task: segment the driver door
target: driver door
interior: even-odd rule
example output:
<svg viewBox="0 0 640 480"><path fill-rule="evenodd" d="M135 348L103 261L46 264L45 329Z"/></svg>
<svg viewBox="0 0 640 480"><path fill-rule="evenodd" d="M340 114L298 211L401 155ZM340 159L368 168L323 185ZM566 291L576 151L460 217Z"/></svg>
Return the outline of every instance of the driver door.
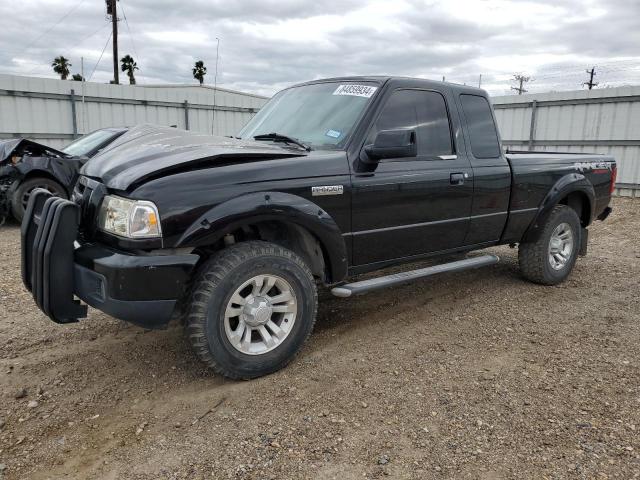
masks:
<svg viewBox="0 0 640 480"><path fill-rule="evenodd" d="M393 261L456 248L462 245L468 229L473 195L473 175L467 155L457 149L448 108L455 108L453 102L447 102L443 93L429 90L406 88L390 91L365 141L365 146L374 143L377 133L383 130L395 130L410 129L416 131L417 155L409 158L387 158L365 165L360 162L352 177L352 197L353 265L358 266Z"/></svg>

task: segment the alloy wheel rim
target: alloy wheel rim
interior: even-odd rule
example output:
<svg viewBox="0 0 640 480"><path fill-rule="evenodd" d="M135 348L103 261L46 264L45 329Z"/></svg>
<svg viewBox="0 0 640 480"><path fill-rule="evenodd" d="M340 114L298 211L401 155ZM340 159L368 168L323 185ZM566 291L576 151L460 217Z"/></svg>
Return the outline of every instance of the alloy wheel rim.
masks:
<svg viewBox="0 0 640 480"><path fill-rule="evenodd" d="M224 313L224 326L227 339L236 350L248 355L258 355L266 353L278 347L289 335L295 323L297 315L297 302L295 294L289 283L281 277L276 275L267 274L255 276L246 281L237 288L231 296Z"/></svg>
<svg viewBox="0 0 640 480"><path fill-rule="evenodd" d="M574 247L574 237L572 229L568 223L560 223L554 230L550 238L548 252L549 263L554 270L560 270L564 268L571 258Z"/></svg>

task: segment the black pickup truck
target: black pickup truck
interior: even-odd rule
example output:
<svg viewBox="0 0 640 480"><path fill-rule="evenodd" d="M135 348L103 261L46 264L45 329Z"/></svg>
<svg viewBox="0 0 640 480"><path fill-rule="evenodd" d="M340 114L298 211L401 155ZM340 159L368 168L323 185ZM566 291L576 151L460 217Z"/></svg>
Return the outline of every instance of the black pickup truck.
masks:
<svg viewBox="0 0 640 480"><path fill-rule="evenodd" d="M617 167L612 156L539 152L503 153L488 95L480 89L419 79L368 77L353 77L313 81L288 88L274 96L235 138L212 137L169 128L141 126L130 129L84 166L71 201L53 197L42 189L32 195L22 227L23 280L38 305L54 322L67 323L86 316L87 307L74 297L117 318L148 328L164 327L172 319L182 319L195 352L212 369L231 378L251 378L274 372L288 363L313 330L317 308L316 284L328 286L335 295L345 297L435 274L487 265L499 261L495 255L468 256L401 273L347 283L356 275L407 262L466 252L500 244L517 245L523 277L546 286L559 283L569 275L579 255L587 254L587 226L608 216Z"/></svg>

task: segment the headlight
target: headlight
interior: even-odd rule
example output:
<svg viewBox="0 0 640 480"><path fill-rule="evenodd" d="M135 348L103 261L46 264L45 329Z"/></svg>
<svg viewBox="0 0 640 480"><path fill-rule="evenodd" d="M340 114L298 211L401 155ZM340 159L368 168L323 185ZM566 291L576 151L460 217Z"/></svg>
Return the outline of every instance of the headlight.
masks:
<svg viewBox="0 0 640 480"><path fill-rule="evenodd" d="M161 237L161 230L158 212L156 207L152 202L131 200L120 197L108 195L104 197L100 210L98 221L98 227L102 230L119 236L131 238L154 238Z"/></svg>

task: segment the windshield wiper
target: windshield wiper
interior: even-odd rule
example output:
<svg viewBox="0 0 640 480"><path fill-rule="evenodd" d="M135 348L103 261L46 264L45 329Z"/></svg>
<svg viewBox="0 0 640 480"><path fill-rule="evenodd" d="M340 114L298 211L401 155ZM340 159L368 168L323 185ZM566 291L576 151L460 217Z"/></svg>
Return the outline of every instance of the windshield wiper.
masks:
<svg viewBox="0 0 640 480"><path fill-rule="evenodd" d="M262 134L254 136L253 139L258 141L263 140L270 140L275 142L279 142L290 143L299 146L307 151L311 151L311 147L297 139L289 136L273 132L268 134Z"/></svg>

